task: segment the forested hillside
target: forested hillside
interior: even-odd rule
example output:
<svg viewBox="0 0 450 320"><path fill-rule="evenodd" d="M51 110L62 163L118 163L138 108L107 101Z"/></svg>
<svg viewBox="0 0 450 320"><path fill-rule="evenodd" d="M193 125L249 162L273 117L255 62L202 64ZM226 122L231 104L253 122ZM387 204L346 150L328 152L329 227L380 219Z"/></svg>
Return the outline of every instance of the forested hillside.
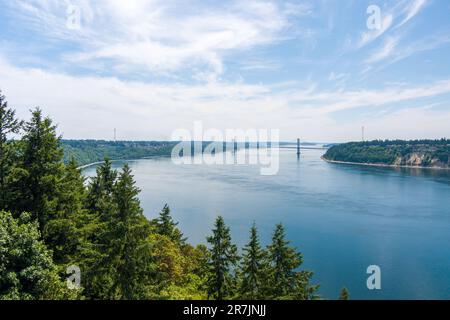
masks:
<svg viewBox="0 0 450 320"><path fill-rule="evenodd" d="M331 147L323 156L325 160L348 162L372 164L376 164L400 166L450 168L450 140L446 139L438 140L415 140L411 141L395 140L380 140L361 142L353 142L336 145Z"/></svg>
<svg viewBox="0 0 450 320"><path fill-rule="evenodd" d="M68 163L72 158L80 165L102 161L106 158L117 160L124 159L137 159L154 156L170 156L172 149L175 144L174 142L142 141L120 141L88 140L62 140L61 143L64 150L64 162Z"/></svg>
<svg viewBox="0 0 450 320"><path fill-rule="evenodd" d="M171 217L170 207L166 205L159 214L147 213L152 219L146 219L138 198L140 191L127 164L119 171L113 170L108 159L97 167L96 175L86 183L75 158L64 164L62 143L50 118L44 116L40 109L34 109L29 120L25 122L16 119L14 110L9 108L4 97L0 95L0 299L265 299L316 299L317 286L309 284L313 272L301 270L303 255L289 245L282 224L275 226L271 244L264 248L260 244L256 225L251 228L247 245L240 252L232 240L230 230L221 216L217 218L205 245L192 246ZM76 272L70 286L67 282L68 270ZM9 140L13 134L20 139Z"/></svg>

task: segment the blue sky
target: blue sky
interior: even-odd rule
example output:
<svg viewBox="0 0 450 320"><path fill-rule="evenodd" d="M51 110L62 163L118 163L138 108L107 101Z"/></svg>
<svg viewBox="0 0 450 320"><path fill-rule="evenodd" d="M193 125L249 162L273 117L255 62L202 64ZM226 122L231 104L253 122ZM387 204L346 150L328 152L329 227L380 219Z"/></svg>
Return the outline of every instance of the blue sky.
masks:
<svg viewBox="0 0 450 320"><path fill-rule="evenodd" d="M169 139L174 130L182 128L191 129L194 121L202 120L204 128L231 129L279 129L283 140L298 138L313 141L347 141L360 139L361 126L365 126L367 139L403 138L450 138L450 2L442 0L363 1L359 0L263 1L111 1L0 0L0 88L21 117L27 118L29 108L40 106L58 123L60 132L67 138L88 138L111 139L115 127L120 139ZM379 8L379 17L367 12L371 4ZM366 22L380 21L374 28Z"/></svg>

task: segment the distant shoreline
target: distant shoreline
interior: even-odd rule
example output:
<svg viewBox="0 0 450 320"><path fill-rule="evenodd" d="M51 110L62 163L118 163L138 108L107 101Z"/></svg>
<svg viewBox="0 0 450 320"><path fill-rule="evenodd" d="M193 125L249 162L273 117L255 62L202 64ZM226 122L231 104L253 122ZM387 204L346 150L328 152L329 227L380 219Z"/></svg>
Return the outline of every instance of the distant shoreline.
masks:
<svg viewBox="0 0 450 320"><path fill-rule="evenodd" d="M321 159L326 162L331 163L339 164L356 165L375 167L396 168L401 168L418 169L422 169L443 170L450 170L450 168L442 167L430 167L420 166L400 165L385 164L367 163L354 162L344 161L330 160L325 158L324 156L321 156Z"/></svg>
<svg viewBox="0 0 450 320"><path fill-rule="evenodd" d="M90 163L77 167L77 169L82 170L88 167L99 164L103 163L105 161L96 161L98 162L94 162Z"/></svg>
<svg viewBox="0 0 450 320"><path fill-rule="evenodd" d="M122 159L109 159L110 162L127 161L135 161L147 159L160 158L169 157L169 155L151 155L153 156L149 156L138 158L134 158L126 159L128 158ZM103 161L98 161L82 165L77 167L77 169L82 170L88 167L104 163L104 159Z"/></svg>

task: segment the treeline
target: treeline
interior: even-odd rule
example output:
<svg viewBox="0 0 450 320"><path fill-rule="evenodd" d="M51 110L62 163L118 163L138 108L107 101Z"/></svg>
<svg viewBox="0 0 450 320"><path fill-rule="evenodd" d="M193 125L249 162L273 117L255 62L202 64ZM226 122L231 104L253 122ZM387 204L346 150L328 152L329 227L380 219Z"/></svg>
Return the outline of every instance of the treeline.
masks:
<svg viewBox="0 0 450 320"><path fill-rule="evenodd" d="M360 142L353 142L341 144L333 146L325 153L324 158L328 160L351 162L396 165L407 165L450 167L450 139L440 139L438 140L412 140L408 141L400 140L379 140Z"/></svg>
<svg viewBox="0 0 450 320"><path fill-rule="evenodd" d="M63 148L64 154L63 159L66 164L73 159L80 165L84 165L103 161L106 158L113 160L126 160L147 158L157 156L171 156L173 147L180 141L116 141L94 140L61 140L61 144ZM203 141L197 144L192 141L190 143L190 156L204 151L212 141ZM232 142L222 142L222 148L215 148L211 153L234 150ZM247 142L243 143L236 143L234 146L236 149L249 148L251 144ZM183 157L183 149L179 154Z"/></svg>
<svg viewBox="0 0 450 320"><path fill-rule="evenodd" d="M0 93L0 299L241 299L315 299L318 286L309 284L313 273L299 269L303 261L302 254L288 244L282 224L276 225L271 244L264 249L260 244L256 225L251 228L249 241L240 254L222 217L217 218L206 245L191 246L171 217L170 208L166 205L155 219L149 220L145 217L138 198L139 192L127 163L120 171L112 169L110 161L106 160L97 167L96 175L86 183L76 161L72 158L66 165L63 160L63 148L51 120L38 109L31 111L31 119L27 122L17 120L14 112ZM81 286L67 284L67 270L75 271L69 278L76 284L79 279ZM11 135L20 136L15 140L9 139ZM342 298L347 298L347 292L343 291Z"/></svg>
<svg viewBox="0 0 450 320"><path fill-rule="evenodd" d="M118 141L92 140L60 140L64 151L64 162L67 163L72 159L81 165L102 161L106 158L117 160L126 159L138 159L155 156L170 156L172 149L175 144L174 142L144 141Z"/></svg>

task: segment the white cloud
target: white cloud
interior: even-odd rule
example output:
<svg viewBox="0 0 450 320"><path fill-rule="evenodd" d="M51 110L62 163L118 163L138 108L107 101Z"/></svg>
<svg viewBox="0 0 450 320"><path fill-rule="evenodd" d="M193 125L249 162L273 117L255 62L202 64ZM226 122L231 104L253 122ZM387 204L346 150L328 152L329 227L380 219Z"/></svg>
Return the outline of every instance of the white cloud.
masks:
<svg viewBox="0 0 450 320"><path fill-rule="evenodd" d="M348 110L360 107L375 106L381 106L403 102L414 101L415 99L428 98L450 93L450 79L443 81L439 81L429 85L418 86L414 87L396 86L389 86L388 88L377 90L359 90L340 92L327 91L311 94L310 96L301 94L298 98L299 101L309 101L313 100L320 103L318 107L314 107L303 110L304 114L307 114L312 117L316 116L325 115L339 111Z"/></svg>
<svg viewBox="0 0 450 320"><path fill-rule="evenodd" d="M415 1L410 1L410 5L406 8L406 17L400 22L398 26L400 27L406 23L414 17L424 8L427 3L427 0L413 0Z"/></svg>
<svg viewBox="0 0 450 320"><path fill-rule="evenodd" d="M309 7L303 6L282 5L278 2L244 1L235 1L213 7L199 6L203 2L191 1L189 6L170 1L150 0L121 1L117 0L108 1L104 0L95 1L76 0L72 1L36 0L29 2L16 0L14 13L25 25L29 25L35 33L41 31L44 36L57 40L76 43L81 49L69 52L63 57L70 62L88 66L99 60L107 61L107 66L119 72L131 69L145 71L151 74L161 74L189 69L199 66L210 71L213 75L218 76L223 72L223 57L233 52L275 42L281 38L281 31L289 26L288 17L294 15L303 15L308 14ZM79 31L70 30L65 27L66 11L69 2L81 7L82 26Z"/></svg>
<svg viewBox="0 0 450 320"><path fill-rule="evenodd" d="M0 75L3 91L11 105L15 107L20 118L29 118L28 109L38 105L59 124L59 128L66 138L85 138L112 139L113 128L117 128L119 139L169 139L173 130L180 128L192 128L193 121L202 120L206 128L271 128L280 129L282 139L291 139L300 136L307 140L338 141L352 139L353 132L359 132L360 124L356 121L342 123L332 120L334 112L369 106L384 108L399 103L416 103L419 98L438 98L442 95L450 94L450 80L414 87L401 85L378 90L320 90L315 85L304 86L294 83L277 86L214 82L202 85L170 84L154 84L122 81L117 79L91 76L77 77L35 69L23 69L14 67L0 59ZM448 124L438 119L448 119L450 113L450 109L437 113L429 112L421 117L406 121L389 113L384 116L392 118L385 126L380 125L372 131L373 138L384 136L385 132L390 132L390 138L401 137L417 138L421 136L413 128L434 127L428 134L434 133L435 137L450 136ZM382 123L383 117L371 120L374 123Z"/></svg>
<svg viewBox="0 0 450 320"><path fill-rule="evenodd" d="M241 62L241 70L274 70L279 69L280 65L278 62L271 60L260 59L254 58L256 59L248 59Z"/></svg>
<svg viewBox="0 0 450 320"><path fill-rule="evenodd" d="M368 63L373 63L387 58L391 56L394 52L394 50L397 46L398 42L398 38L392 37L388 37L381 48L373 53L372 54L366 61Z"/></svg>
<svg viewBox="0 0 450 320"><path fill-rule="evenodd" d="M368 58L346 56L345 61L327 45L331 59L301 43L286 42L281 55L258 51L262 46L302 37L317 45L324 33L317 30L301 34L300 30L311 30L303 24L313 21L314 29L320 15L309 6L251 0L216 3L213 8L194 0L180 7L175 1L149 0L122 1L52 0L16 0L4 5L15 9L11 20L33 31L32 35L58 49L54 61L39 51L23 50L21 42L14 46L4 46L2 55L10 57L7 63L0 58L0 87L22 118L28 118L28 108L39 105L58 122L65 138L111 138L113 127L117 128L120 139L168 139L174 129L191 127L194 120L202 120L205 126L219 128L279 128L283 139L291 139L299 136L307 140L349 140L355 131L359 137L360 122L368 123L364 113L376 114L371 131L375 139L390 131L391 137L420 137L413 127L434 127L430 132L438 137L449 134L449 127L438 119L448 119L450 111L445 109L450 89L450 81L436 81L425 85L387 84L381 89L362 89L366 84L358 84L352 70L362 62L362 75L382 67L381 62L391 63L425 50L432 50L450 41L449 35L431 36L408 43L405 34L391 27L403 19L413 19L425 6L403 0L382 12L382 29L364 32L359 40L359 47L374 43ZM242 77L233 83L223 80L241 76L234 70L226 75L229 60L242 71L257 70L266 74L261 80L272 84L247 84ZM82 12L82 29L73 31L66 28L66 6L70 3L79 5ZM46 63L31 63L48 67L47 71L14 67L9 61L14 61L16 65L28 65L13 55L19 50L26 53L28 59L47 59ZM406 107L432 98L444 104L440 114ZM292 50L299 50L299 55L295 61L307 65L304 73L290 70ZM397 112L392 112L397 106L411 111L413 123L403 123ZM95 70L105 70L118 77L96 76ZM347 111L352 120L345 119L337 120L340 111ZM70 70L87 71L86 76L70 75ZM319 73L328 66L336 72ZM318 65L317 76L310 68ZM77 67L69 68L64 62L72 63ZM274 70L280 70L273 78L270 73ZM147 79L142 82L123 79ZM425 124L419 121L419 113ZM312 81L321 77L322 81Z"/></svg>
<svg viewBox="0 0 450 320"><path fill-rule="evenodd" d="M449 44L450 42L450 35L434 35L436 36L427 37L402 46L399 45L399 37L390 37L386 39L381 47L374 51L371 55L365 62L368 63L374 63L389 59L387 63L383 67L387 66L416 54L437 49Z"/></svg>
<svg viewBox="0 0 450 320"><path fill-rule="evenodd" d="M394 18L392 14L388 13L384 15L382 15L382 19L381 28L367 31L362 33L358 46L358 47L362 47L370 43L385 33L391 26Z"/></svg>
<svg viewBox="0 0 450 320"><path fill-rule="evenodd" d="M408 0L404 1L399 1L394 5L390 8L382 8L380 12L381 12L381 20L382 18L381 28L367 31L363 32L358 43L358 48L364 47L383 35L392 29L396 29L401 27L418 14L427 4L428 0ZM394 25L394 21L399 19L403 15L405 16L401 22L397 24L394 28L390 28Z"/></svg>
<svg viewBox="0 0 450 320"><path fill-rule="evenodd" d="M366 139L392 139L392 137L400 139L423 139L450 138L450 132L442 129L450 122L450 112L434 112L426 108L418 107L416 108L410 108L391 113L383 117L367 119L366 126ZM446 104L450 109L450 102Z"/></svg>

